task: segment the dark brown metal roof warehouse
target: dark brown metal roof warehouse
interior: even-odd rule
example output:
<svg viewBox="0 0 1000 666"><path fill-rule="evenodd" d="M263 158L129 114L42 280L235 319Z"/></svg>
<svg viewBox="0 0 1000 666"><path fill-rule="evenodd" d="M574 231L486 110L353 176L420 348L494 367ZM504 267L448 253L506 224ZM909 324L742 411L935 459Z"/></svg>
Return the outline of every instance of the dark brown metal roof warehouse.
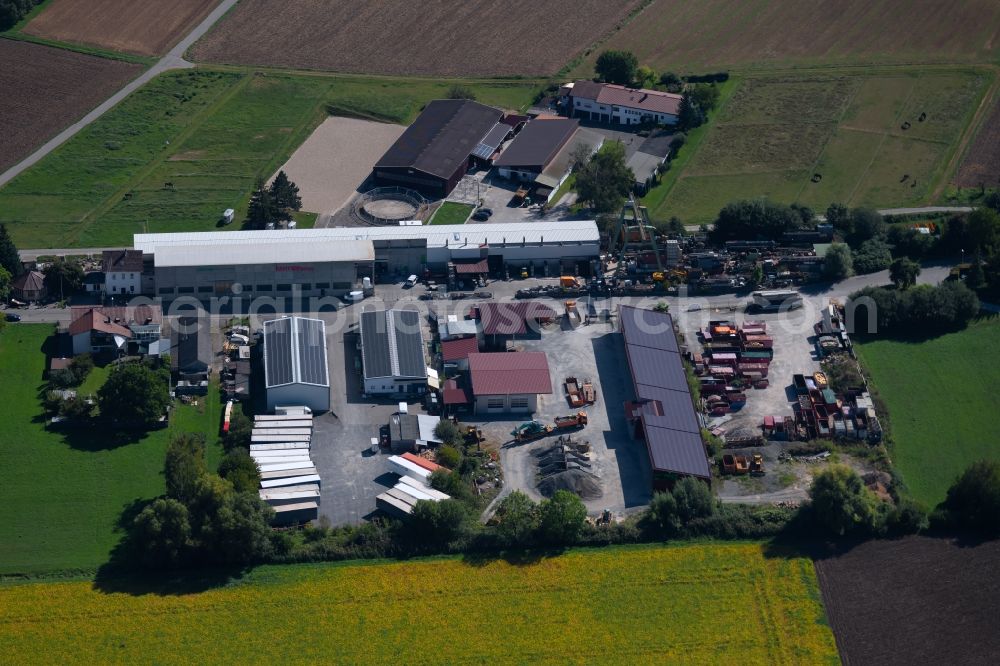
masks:
<svg viewBox="0 0 1000 666"><path fill-rule="evenodd" d="M397 185L417 189L435 196L446 196L466 172L471 154L503 116L500 110L469 100L434 100L429 103L418 117L376 163L373 172L374 181L379 185Z"/></svg>

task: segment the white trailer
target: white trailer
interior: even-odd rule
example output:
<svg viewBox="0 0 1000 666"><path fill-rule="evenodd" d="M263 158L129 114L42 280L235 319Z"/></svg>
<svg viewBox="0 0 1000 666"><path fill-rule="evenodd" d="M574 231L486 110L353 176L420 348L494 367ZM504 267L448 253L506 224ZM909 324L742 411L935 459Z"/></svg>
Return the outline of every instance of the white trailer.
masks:
<svg viewBox="0 0 1000 666"><path fill-rule="evenodd" d="M276 429L297 428L301 428L312 431L312 420L288 420L286 421L263 421L255 422L253 426L253 431Z"/></svg>
<svg viewBox="0 0 1000 666"><path fill-rule="evenodd" d="M250 452L258 451L262 452L267 451L276 451L300 449L308 450L308 447L303 447L302 443L298 442L292 442L288 443L278 443L256 444L250 444Z"/></svg>
<svg viewBox="0 0 1000 666"><path fill-rule="evenodd" d="M311 475L318 473L315 467L308 467L304 468L299 468L288 470L284 470L261 472L260 476L262 480L271 480L278 479Z"/></svg>
<svg viewBox="0 0 1000 666"><path fill-rule="evenodd" d="M321 481L319 474L312 473L306 475L272 479L262 480L261 485L263 489L297 485L312 483L320 483Z"/></svg>
<svg viewBox="0 0 1000 666"><path fill-rule="evenodd" d="M417 480L426 484L430 476L430 471L411 462L399 456L393 456L388 457L388 462L390 467L393 472L401 476L407 476Z"/></svg>

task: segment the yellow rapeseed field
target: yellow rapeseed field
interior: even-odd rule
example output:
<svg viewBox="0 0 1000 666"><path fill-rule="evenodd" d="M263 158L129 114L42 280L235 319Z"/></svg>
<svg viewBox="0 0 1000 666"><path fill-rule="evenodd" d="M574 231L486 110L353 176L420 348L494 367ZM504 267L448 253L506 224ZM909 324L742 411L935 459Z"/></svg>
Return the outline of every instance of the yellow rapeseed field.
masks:
<svg viewBox="0 0 1000 666"><path fill-rule="evenodd" d="M769 664L839 663L833 636L825 622L812 562L805 558L765 557L761 544L708 544L698 545L581 550L527 564L442 559L373 564L316 565L260 568L236 583L192 594L106 592L85 581L0 585L0 643L3 663L284 663L567 663L708 663Z"/></svg>

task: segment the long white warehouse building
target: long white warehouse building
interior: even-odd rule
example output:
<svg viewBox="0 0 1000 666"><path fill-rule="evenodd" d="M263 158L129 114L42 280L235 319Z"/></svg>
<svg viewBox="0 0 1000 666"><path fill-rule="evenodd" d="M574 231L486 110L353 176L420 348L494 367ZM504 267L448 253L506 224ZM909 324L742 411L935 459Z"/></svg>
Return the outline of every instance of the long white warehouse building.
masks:
<svg viewBox="0 0 1000 666"><path fill-rule="evenodd" d="M358 276L387 273L418 273L424 268L442 269L450 263L482 263L491 272L529 267L556 275L588 264L599 257L600 237L595 221L549 221L524 223L433 226L343 227L312 229L135 234L134 248L142 251L154 271L155 295L167 300L183 296L205 299L230 294L237 283L248 296L289 296L294 288L304 296L339 295L357 286Z"/></svg>

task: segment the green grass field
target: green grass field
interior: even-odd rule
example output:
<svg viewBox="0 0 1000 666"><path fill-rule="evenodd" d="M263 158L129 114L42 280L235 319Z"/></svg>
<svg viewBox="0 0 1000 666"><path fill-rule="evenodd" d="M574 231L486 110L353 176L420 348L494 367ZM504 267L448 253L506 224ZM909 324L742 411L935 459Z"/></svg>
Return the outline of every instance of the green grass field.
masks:
<svg viewBox="0 0 1000 666"><path fill-rule="evenodd" d="M85 662L236 663L276 660L292 663L656 663L839 664L834 638L825 618L813 565L808 558L765 555L762 544L719 543L666 547L660 546L579 550L526 563L446 558L405 562L261 567L234 584L178 594L112 581L106 588L88 581L0 585L0 635L7 659L16 664Z"/></svg>
<svg viewBox="0 0 1000 666"><path fill-rule="evenodd" d="M834 201L856 206L897 207L927 204L936 186L949 176L945 168L994 74L976 69L909 70L864 74L847 71L745 76L731 97L725 98L700 140L682 148L689 153L684 164L676 164L669 177L645 198L655 220L663 221L674 215L689 224L711 222L726 203L741 198L767 197L784 203L800 202L821 211Z"/></svg>
<svg viewBox="0 0 1000 666"><path fill-rule="evenodd" d="M154 497L164 492L162 471L165 448L171 434L179 432L204 432L209 438L208 463L216 466L221 454L216 440L222 408L211 399L201 398L198 406L176 406L169 429L153 432L132 443L120 443L110 434L99 429L63 434L45 429L40 400L46 359L43 347L54 328L49 325L12 324L0 332L0 366L3 370L0 386L0 402L5 408L0 454L5 462L5 480L0 486L0 503L4 508L4 520L0 521L0 574L45 572L54 570L93 569L107 561L109 553L121 536L114 530L122 510L132 503ZM97 391L108 371L97 367L81 388L82 395Z"/></svg>
<svg viewBox="0 0 1000 666"><path fill-rule="evenodd" d="M446 201L439 207L430 220L428 224L435 225L460 225L465 223L471 214L474 207L472 205Z"/></svg>
<svg viewBox="0 0 1000 666"><path fill-rule="evenodd" d="M948 486L968 464L982 458L1000 459L1000 422L995 418L1000 411L1000 395L993 388L1000 380L1000 365L995 361L1000 349L1000 320L995 317L974 324L965 330L918 343L883 340L876 340L855 346L889 412L894 447L892 451L893 461L913 496L931 506L943 500Z"/></svg>
<svg viewBox="0 0 1000 666"><path fill-rule="evenodd" d="M446 96L450 83L440 81L219 71L200 69L161 75L45 159L0 190L0 220L6 222L20 248L129 246L133 233L214 230L222 210L233 207L241 220L256 177L269 177L308 136L329 112L403 123L410 122L429 99ZM531 100L536 84L524 81L469 83L480 101L509 108L524 108Z"/></svg>

